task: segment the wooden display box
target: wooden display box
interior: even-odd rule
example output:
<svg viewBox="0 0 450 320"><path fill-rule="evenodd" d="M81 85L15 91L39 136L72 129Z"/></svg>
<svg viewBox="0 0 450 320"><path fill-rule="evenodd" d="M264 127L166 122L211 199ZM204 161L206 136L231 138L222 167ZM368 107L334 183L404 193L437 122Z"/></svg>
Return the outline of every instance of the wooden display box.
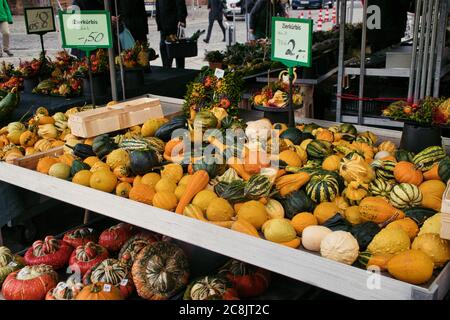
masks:
<svg viewBox="0 0 450 320"><path fill-rule="evenodd" d="M60 147L53 148L49 150L44 152L40 152L35 154L14 159L12 162L12 164L25 168L33 170L36 170L37 164L39 160L40 159L47 156L52 157L57 157L61 156L64 152L63 146L58 146Z"/></svg>
<svg viewBox="0 0 450 320"><path fill-rule="evenodd" d="M441 231L440 235L442 239L446 239L450 240L450 182L449 182L445 191L444 196L442 201L441 214Z"/></svg>
<svg viewBox="0 0 450 320"><path fill-rule="evenodd" d="M70 117L68 123L73 135L84 138L89 138L103 134L129 128L138 125L142 124L147 120L153 118L160 118L164 117L161 105L160 100L154 98L144 97L138 99L127 101L111 106L103 107L78 113Z"/></svg>

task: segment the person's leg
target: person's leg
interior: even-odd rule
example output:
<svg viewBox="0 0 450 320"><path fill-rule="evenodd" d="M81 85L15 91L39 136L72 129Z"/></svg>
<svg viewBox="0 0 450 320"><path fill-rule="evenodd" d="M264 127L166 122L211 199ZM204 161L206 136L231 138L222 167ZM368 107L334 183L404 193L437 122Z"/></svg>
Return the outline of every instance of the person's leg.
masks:
<svg viewBox="0 0 450 320"><path fill-rule="evenodd" d="M160 50L162 63L164 68L171 68L173 60L168 58L167 48L165 42L166 36L162 31L161 33Z"/></svg>
<svg viewBox="0 0 450 320"><path fill-rule="evenodd" d="M225 42L226 38L225 40L226 36L226 30L223 24L223 20L221 19L219 20L218 21L218 22L223 34L223 40L221 41Z"/></svg>
<svg viewBox="0 0 450 320"><path fill-rule="evenodd" d="M9 49L10 39L10 35L9 26L8 22L1 22L0 25L0 32L2 33L3 41L3 52L5 52L8 56L12 56L12 54Z"/></svg>
<svg viewBox="0 0 450 320"><path fill-rule="evenodd" d="M177 69L184 69L185 67L185 58L177 58L176 61L176 65Z"/></svg>
<svg viewBox="0 0 450 320"><path fill-rule="evenodd" d="M206 38L204 40L205 43L208 43L210 40L211 35L213 27L214 21L213 19L209 19L208 29Z"/></svg>

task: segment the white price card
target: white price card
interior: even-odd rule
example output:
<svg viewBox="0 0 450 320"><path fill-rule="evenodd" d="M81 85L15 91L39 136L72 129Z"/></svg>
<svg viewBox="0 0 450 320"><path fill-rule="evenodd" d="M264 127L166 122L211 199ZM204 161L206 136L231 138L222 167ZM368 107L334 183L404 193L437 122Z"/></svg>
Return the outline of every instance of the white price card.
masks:
<svg viewBox="0 0 450 320"><path fill-rule="evenodd" d="M215 70L215 76L219 79L224 78L225 72L223 69L217 68Z"/></svg>
<svg viewBox="0 0 450 320"><path fill-rule="evenodd" d="M42 34L55 31L55 25L53 7L34 7L32 8L25 8L24 13L26 28L28 34Z"/></svg>
<svg viewBox="0 0 450 320"><path fill-rule="evenodd" d="M103 289L104 292L110 292L111 290L111 285L109 284L104 284Z"/></svg>

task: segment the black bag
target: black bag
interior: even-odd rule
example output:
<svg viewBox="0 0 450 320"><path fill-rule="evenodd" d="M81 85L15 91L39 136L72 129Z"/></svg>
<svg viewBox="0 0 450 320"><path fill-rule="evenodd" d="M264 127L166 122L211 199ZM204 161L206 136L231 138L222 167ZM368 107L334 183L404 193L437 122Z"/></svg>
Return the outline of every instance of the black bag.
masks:
<svg viewBox="0 0 450 320"><path fill-rule="evenodd" d="M165 42L169 59L178 58L196 57L198 54L198 48L196 40L191 40L185 37L184 28L178 27L177 40L176 42L166 41Z"/></svg>

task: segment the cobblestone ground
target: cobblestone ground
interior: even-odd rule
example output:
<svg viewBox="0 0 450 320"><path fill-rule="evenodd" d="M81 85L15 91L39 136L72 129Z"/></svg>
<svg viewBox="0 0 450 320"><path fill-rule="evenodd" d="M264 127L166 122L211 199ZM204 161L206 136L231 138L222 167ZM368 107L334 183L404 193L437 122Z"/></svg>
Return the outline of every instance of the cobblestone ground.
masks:
<svg viewBox="0 0 450 320"><path fill-rule="evenodd" d="M40 49L39 35L26 35L25 24L23 16L14 16L14 25L11 25L11 49L15 56L11 58L3 57L0 60L16 64L21 60L28 60L39 55ZM210 43L206 44L202 41L206 35L203 35L198 43L198 48L199 56L192 58L188 58L186 62L186 68L195 69L199 69L208 63L204 61L204 54L206 50L221 50L225 49L226 45L222 40L222 34L217 22L214 26ZM191 35L198 30L206 30L208 25L208 12L205 7L200 8L189 8L189 14L187 22L187 36ZM56 52L61 50L60 32L54 32L44 35L45 47L49 56L52 57ZM150 30L149 39L151 45L158 53L160 36L154 18L149 17L149 26ZM235 20L236 38L236 42L245 42L247 38L245 20ZM309 11L290 10L290 17L300 17L302 13L306 19L309 15ZM361 20L361 9L356 7L354 16L356 21ZM318 20L319 10L314 10L310 12L313 19ZM331 22L323 23L323 30L327 30L331 29L333 25ZM161 59L151 62L155 65L161 65ZM330 18L332 18L332 10L329 10ZM318 28L316 23L315 28ZM325 17L325 10L323 14Z"/></svg>

